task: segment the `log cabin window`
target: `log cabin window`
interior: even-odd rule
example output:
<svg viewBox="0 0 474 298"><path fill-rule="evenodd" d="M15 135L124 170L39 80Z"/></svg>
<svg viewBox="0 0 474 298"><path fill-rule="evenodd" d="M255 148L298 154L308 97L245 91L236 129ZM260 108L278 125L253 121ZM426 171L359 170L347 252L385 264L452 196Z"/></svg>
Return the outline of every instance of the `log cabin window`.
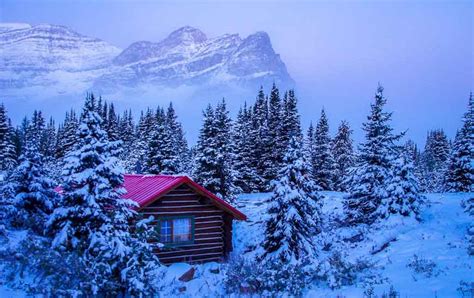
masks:
<svg viewBox="0 0 474 298"><path fill-rule="evenodd" d="M175 218L164 218L160 219L159 231L160 237L160 242L166 245L175 245L192 243L194 240L194 217L177 217Z"/></svg>

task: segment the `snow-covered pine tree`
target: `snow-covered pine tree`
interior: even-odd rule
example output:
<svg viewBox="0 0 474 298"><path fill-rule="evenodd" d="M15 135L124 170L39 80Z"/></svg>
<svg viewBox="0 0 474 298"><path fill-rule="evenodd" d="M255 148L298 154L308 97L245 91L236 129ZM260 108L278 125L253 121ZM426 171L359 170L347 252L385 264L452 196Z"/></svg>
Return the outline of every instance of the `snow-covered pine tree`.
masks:
<svg viewBox="0 0 474 298"><path fill-rule="evenodd" d="M379 216L377 211L382 201L388 195L386 188L391 177L393 156L396 152L395 142L403 135L395 135L390 124L392 113L384 112L384 107L386 103L386 99L383 94L383 87L379 85L375 97L375 101L371 106L371 112L363 126L365 133L365 140L360 146L358 160L356 165L352 170L348 182L350 195L346 199L344 203L344 207L348 223L353 224L363 223L372 224Z"/></svg>
<svg viewBox="0 0 474 298"><path fill-rule="evenodd" d="M403 216L412 216L418 219L420 211L420 208L424 201L424 197L419 192L419 185L418 180L414 173L414 165L411 157L407 151L406 152L403 147L398 150L398 158L395 159L393 163L392 175L387 186L388 195L384 198L383 198L378 212L382 218L387 218L393 214L399 214Z"/></svg>
<svg viewBox="0 0 474 298"><path fill-rule="evenodd" d="M468 105L468 109L463 118L463 127L459 130L455 140L453 151L450 159L446 182L446 189L451 192L474 192L474 99L471 91Z"/></svg>
<svg viewBox="0 0 474 298"><path fill-rule="evenodd" d="M334 160L331 149L331 139L329 135L329 130L328 121L324 109L321 112L321 116L316 127L313 138L314 142L312 157L313 168L312 171L315 182L324 190L333 190L333 186L332 183L335 176L335 167Z"/></svg>
<svg viewBox="0 0 474 298"><path fill-rule="evenodd" d="M235 188L234 183L234 173L231 167L232 155L232 149L231 144L228 144L231 136L231 123L224 100L216 106L215 111L209 104L203 114L204 119L195 151L195 166L193 176L196 181L212 192L226 200L232 202L234 199Z"/></svg>
<svg viewBox="0 0 474 298"><path fill-rule="evenodd" d="M290 90L285 93L283 102L282 121L282 132L281 136L282 142L282 148L287 148L291 137L295 136L301 139L302 137L302 133L301 129L300 118L297 107L297 99L295 95L294 90Z"/></svg>
<svg viewBox="0 0 474 298"><path fill-rule="evenodd" d="M56 156L61 159L74 148L78 140L77 132L78 126L78 120L75 112L76 111L72 110L66 114L65 120L63 126L62 137L59 139L58 137L58 142Z"/></svg>
<svg viewBox="0 0 474 298"><path fill-rule="evenodd" d="M219 192L223 198L226 198L229 202L233 202L235 198L235 194L240 191L235 187L235 171L233 167L234 153L233 143L230 141L232 137L232 128L233 124L229 114L225 100L223 98L222 101L217 104L215 111L215 123L217 131L215 142L218 149L218 163L219 167L218 171L220 179L219 180Z"/></svg>
<svg viewBox="0 0 474 298"><path fill-rule="evenodd" d="M155 119L152 110L148 109L145 113L142 112L139 120L137 128L135 129L136 133L135 140L133 144L128 158L124 161L124 165L127 172L132 173L143 173L147 172L147 168L148 164L146 158L150 154L148 153L150 140Z"/></svg>
<svg viewBox="0 0 474 298"><path fill-rule="evenodd" d="M282 165L283 158L286 149L283 145L281 134L282 134L282 106L279 91L274 82L273 84L268 102L268 114L267 119L268 135L266 139L266 152L268 156L265 159L265 167L264 178L268 181L273 181L277 176L278 172Z"/></svg>
<svg viewBox="0 0 474 298"><path fill-rule="evenodd" d="M120 158L125 168L128 169L126 165L131 153L135 139L135 129L131 110L125 110L119 120L119 137L122 142L122 153L120 154Z"/></svg>
<svg viewBox="0 0 474 298"><path fill-rule="evenodd" d="M450 144L445 132L441 129L436 130L433 130L428 133L425 149L422 156L422 166L424 170L425 179L422 179L428 183L422 187L431 192L438 192L443 190L448 158L450 153Z"/></svg>
<svg viewBox="0 0 474 298"><path fill-rule="evenodd" d="M335 166L334 186L334 190L341 191L347 191L347 187L344 182L349 178L349 169L354 166L355 160L353 149L353 142L351 137L352 131L347 121L342 121L339 126L338 131L332 142L332 153L334 158Z"/></svg>
<svg viewBox="0 0 474 298"><path fill-rule="evenodd" d="M233 134L232 141L233 139L234 157L233 164L236 176L235 181L236 186L246 193L258 191L258 186L261 185L260 177L256 174L256 170L252 167L253 155L252 149L253 147L251 135L252 129L252 120L246 104L239 110L235 124L233 127Z"/></svg>
<svg viewBox="0 0 474 298"><path fill-rule="evenodd" d="M11 170L17 165L16 157L17 159L15 147L13 140L13 130L10 123L10 119L8 118L6 109L3 103L0 106L0 176L4 172Z"/></svg>
<svg viewBox="0 0 474 298"><path fill-rule="evenodd" d="M109 104L109 108L107 116L107 125L106 130L108 135L108 139L111 141L116 141L120 139L119 124L119 119L115 111L115 108L113 103Z"/></svg>
<svg viewBox="0 0 474 298"><path fill-rule="evenodd" d="M188 146L181 123L178 121L176 113L173 106L171 102L170 103L166 113L166 124L168 132L171 138L171 143L173 155L172 157L175 168L173 174L188 172L190 169L190 158Z"/></svg>
<svg viewBox="0 0 474 298"><path fill-rule="evenodd" d="M269 181L265 177L270 162L271 164L271 148L269 148L269 141L270 139L267 120L268 118L268 104L262 86L258 93L255 104L253 106L251 115L252 119L252 142L253 146L252 150L253 154L252 167L255 169L256 173L260 178L259 180L261 184L258 187L259 191L267 191L269 186Z"/></svg>
<svg viewBox="0 0 474 298"><path fill-rule="evenodd" d="M290 288L301 286L301 282L295 274L301 267L306 265L317 266L316 258L317 254L312 238L315 234L319 233L321 228L321 209L320 211L321 197L318 193L320 189L311 179L310 166L305 157L300 138L293 136L290 141L284 160L284 167L280 170L278 179L271 184L273 192L268 209L268 215L265 226L265 238L262 245L264 251L260 257L264 266L268 266L270 271L277 270L267 278L277 277L272 286ZM288 283L299 283L289 287ZM278 277L284 277L285 281Z"/></svg>
<svg viewBox="0 0 474 298"><path fill-rule="evenodd" d="M178 154L173 147L173 139L166 121L166 115L162 109L158 109L156 115L156 119L148 147L147 172L153 174L176 174L179 170L179 163Z"/></svg>
<svg viewBox="0 0 474 298"><path fill-rule="evenodd" d="M119 142L109 142L106 131L100 126L103 122L98 113L94 97L91 93L86 99L82 113L77 135L79 140L74 151L69 152L65 160L63 191L59 206L54 211L49 221L49 227L54 236L53 247L62 253L80 253L81 271L87 270L87 274L77 288L83 295L114 295L130 293L150 295L154 285L149 271L152 266L158 266L158 262L149 249L145 239L140 238L137 233L132 233L130 225L136 213L130 208L135 206L134 202L120 198L123 193L123 170L118 164ZM139 273L130 276L130 272Z"/></svg>
<svg viewBox="0 0 474 298"><path fill-rule="evenodd" d="M19 163L10 176L8 180L9 186L13 196L12 224L19 229L31 230L37 235L45 235L46 226L46 222L53 210L58 198L57 194L54 190L55 186L51 180L47 178L42 159L43 157L40 150L40 143L33 129L31 129L24 147L24 152L19 159Z"/></svg>

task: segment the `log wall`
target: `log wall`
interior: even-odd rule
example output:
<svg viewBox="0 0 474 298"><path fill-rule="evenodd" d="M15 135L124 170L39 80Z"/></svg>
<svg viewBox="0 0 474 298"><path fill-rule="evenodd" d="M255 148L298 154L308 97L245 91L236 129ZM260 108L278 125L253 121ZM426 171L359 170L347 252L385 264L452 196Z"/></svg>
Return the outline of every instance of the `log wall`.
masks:
<svg viewBox="0 0 474 298"><path fill-rule="evenodd" d="M224 211L213 205L210 199L202 196L186 185L183 185L163 196L158 200L140 210L143 215L147 217L151 215L158 219L162 217L185 216L194 216L194 243L160 248L154 247L154 252L159 258L162 263L169 264L178 262L199 263L213 261L222 261L232 249L231 238L229 240L229 235L231 235L232 223L231 216L227 215ZM156 240L150 240L151 243L156 243ZM158 224L157 220L151 224Z"/></svg>

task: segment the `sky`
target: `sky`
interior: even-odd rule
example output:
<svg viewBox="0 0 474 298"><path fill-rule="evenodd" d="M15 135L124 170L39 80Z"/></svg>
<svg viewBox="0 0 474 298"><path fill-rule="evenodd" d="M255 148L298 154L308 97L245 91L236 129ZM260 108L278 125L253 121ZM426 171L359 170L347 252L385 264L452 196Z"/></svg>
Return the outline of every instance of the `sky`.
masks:
<svg viewBox="0 0 474 298"><path fill-rule="evenodd" d="M408 129L407 136L422 146L428 129L444 128L450 137L454 136L466 107L470 91L474 89L474 1L252 1L90 1L48 1L0 0L0 22L50 23L68 26L83 34L100 38L121 48L140 40L159 41L177 28L188 25L198 28L211 37L229 33L238 33L244 37L257 31L265 31L269 34L275 51L280 54L296 84L304 128L317 120L323 107L328 115L333 134L341 120L348 120L354 129L356 141L362 138L361 125L368 113L378 82L384 86L388 102L387 108L393 112L393 123L400 132ZM195 139L201 117L196 114L196 121L185 125L188 135Z"/></svg>

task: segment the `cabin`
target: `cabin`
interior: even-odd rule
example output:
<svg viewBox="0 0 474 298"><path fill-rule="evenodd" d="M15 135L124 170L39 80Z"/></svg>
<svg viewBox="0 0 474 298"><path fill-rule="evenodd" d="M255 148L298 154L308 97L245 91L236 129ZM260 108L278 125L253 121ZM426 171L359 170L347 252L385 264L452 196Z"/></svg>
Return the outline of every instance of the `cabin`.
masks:
<svg viewBox="0 0 474 298"><path fill-rule="evenodd" d="M137 211L145 217L153 216L152 226L157 230L158 239L150 239L150 243L162 243L164 247L154 247L154 252L163 264L170 264L178 262L195 263L200 263L225 260L232 250L232 226L233 220L247 220L244 214L186 176L146 175L136 175L126 174L124 178L124 187L127 192L123 197L134 201L139 205Z"/></svg>

